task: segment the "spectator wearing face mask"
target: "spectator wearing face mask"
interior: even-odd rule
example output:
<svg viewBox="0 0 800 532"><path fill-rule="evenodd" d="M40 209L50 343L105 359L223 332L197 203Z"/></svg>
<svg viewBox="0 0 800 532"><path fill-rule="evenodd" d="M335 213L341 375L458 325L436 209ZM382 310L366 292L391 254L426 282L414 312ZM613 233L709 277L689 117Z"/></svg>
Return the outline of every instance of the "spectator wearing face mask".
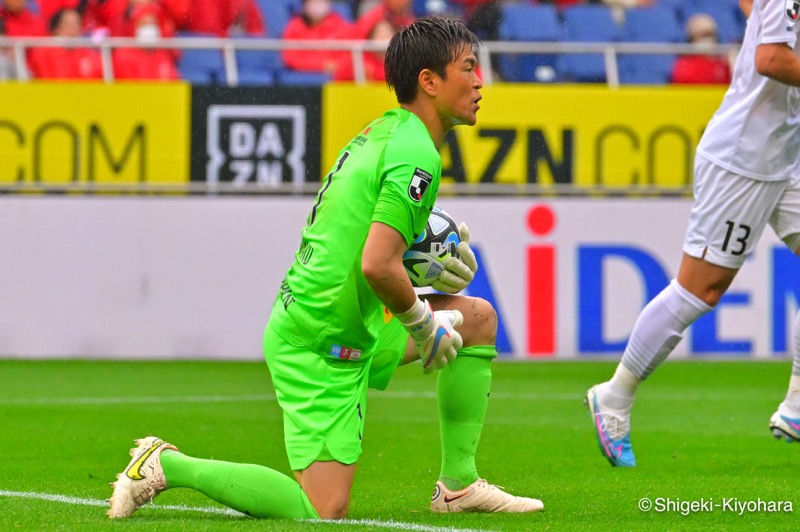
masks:
<svg viewBox="0 0 800 532"><path fill-rule="evenodd" d="M77 10L83 17L83 27L84 33L91 34L129 37L134 35L134 26L131 20L131 14L136 7L142 5L153 5L159 9L158 17L162 35L166 37L175 35L176 21L184 19L189 8L189 0L39 0L40 12L44 20L48 20L54 14L61 9L70 8Z"/></svg>
<svg viewBox="0 0 800 532"><path fill-rule="evenodd" d="M154 24L158 27L153 29L151 24L147 30L155 35L157 29L158 36L166 38L174 37L176 35L177 21L176 16L180 13L179 9L174 9L175 3L153 0L121 0L128 4L122 15L122 22L121 27L117 30L111 32L115 35L118 34L122 36L135 36L143 30L138 29L137 16L140 17L143 9L148 13L155 18ZM109 1L120 1L118 0L106 0Z"/></svg>
<svg viewBox="0 0 800 532"><path fill-rule="evenodd" d="M731 72L729 63L725 58L717 56L704 54L692 54L678 57L673 68L672 82L676 84L729 84L731 79ZM699 50L713 46L719 43L716 21L710 15L699 12L688 19L686 25L687 40Z"/></svg>
<svg viewBox="0 0 800 532"><path fill-rule="evenodd" d="M333 11L330 0L303 0L301 13L291 19L284 30L283 39L287 41L310 40L325 40L349 38L353 35L351 25L337 13ZM350 52L337 50L308 50L288 49L283 51L283 61L288 68L297 71L326 73L334 77L336 73L342 71L350 60Z"/></svg>
<svg viewBox="0 0 800 532"><path fill-rule="evenodd" d="M102 64L99 51L89 48L61 48L43 47L35 50L31 66L35 77L44 79L97 80L102 79ZM74 9L62 9L55 13L49 22L49 30L51 35L55 37L73 38L82 36L82 22L81 15Z"/></svg>
<svg viewBox="0 0 800 532"><path fill-rule="evenodd" d="M173 54L166 50L150 48L121 48L114 51L113 58L115 79L126 80L151 80L166 81L179 79L179 74L173 59ZM150 43L156 41L161 37L159 19L159 11L156 6L145 4L134 7L130 18L133 24L136 39L144 43Z"/></svg>

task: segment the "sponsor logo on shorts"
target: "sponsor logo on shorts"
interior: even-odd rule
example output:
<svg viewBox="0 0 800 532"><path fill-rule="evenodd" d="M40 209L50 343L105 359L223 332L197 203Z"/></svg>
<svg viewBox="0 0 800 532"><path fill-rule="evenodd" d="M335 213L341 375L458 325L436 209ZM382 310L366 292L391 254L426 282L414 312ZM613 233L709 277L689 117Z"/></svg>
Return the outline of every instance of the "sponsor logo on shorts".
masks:
<svg viewBox="0 0 800 532"><path fill-rule="evenodd" d="M349 347L333 344L330 350L329 354L334 357L339 358L343 360L356 360L360 359L362 352L361 350L355 349Z"/></svg>

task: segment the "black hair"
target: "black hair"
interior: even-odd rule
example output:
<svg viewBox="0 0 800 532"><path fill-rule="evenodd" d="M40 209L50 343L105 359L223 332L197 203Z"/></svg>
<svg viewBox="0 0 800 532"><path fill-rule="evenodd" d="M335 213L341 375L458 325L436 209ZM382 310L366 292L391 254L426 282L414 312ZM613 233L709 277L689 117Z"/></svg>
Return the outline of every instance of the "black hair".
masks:
<svg viewBox="0 0 800 532"><path fill-rule="evenodd" d="M4 18L0 18L0 36L4 36L7 35L7 30L6 23Z"/></svg>
<svg viewBox="0 0 800 532"><path fill-rule="evenodd" d="M389 43L384 64L387 85L395 91L399 103L410 103L416 97L419 73L426 68L445 78L447 65L456 60L466 47L477 55L481 40L468 29L463 21L453 18L438 16L428 16L417 20L394 35Z"/></svg>
<svg viewBox="0 0 800 532"><path fill-rule="evenodd" d="M77 9L68 7L66 8L62 8L55 12L51 17L48 22L48 29L51 34L54 33L59 26L66 13L70 11L76 11L80 15L81 13Z"/></svg>

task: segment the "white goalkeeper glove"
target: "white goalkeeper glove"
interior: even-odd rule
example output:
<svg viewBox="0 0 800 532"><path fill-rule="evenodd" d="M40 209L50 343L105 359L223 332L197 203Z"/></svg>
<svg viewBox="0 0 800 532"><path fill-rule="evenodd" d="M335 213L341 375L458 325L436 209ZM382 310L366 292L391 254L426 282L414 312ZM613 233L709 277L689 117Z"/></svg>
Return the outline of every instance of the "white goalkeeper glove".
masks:
<svg viewBox="0 0 800 532"><path fill-rule="evenodd" d="M418 299L409 311L395 315L409 333L413 340L417 351L423 363L424 372L428 373L442 368L456 357L457 352L463 345L462 336L454 329L463 323L463 317L460 311L454 310L445 310L433 312L429 303Z"/></svg>
<svg viewBox="0 0 800 532"><path fill-rule="evenodd" d="M450 294L455 294L463 290L469 285L478 269L477 261L474 254L469 245L470 233L466 224L462 222L458 227L458 231L460 242L456 248L458 257L449 257L444 263L444 269L437 280L433 282L431 286L436 290Z"/></svg>

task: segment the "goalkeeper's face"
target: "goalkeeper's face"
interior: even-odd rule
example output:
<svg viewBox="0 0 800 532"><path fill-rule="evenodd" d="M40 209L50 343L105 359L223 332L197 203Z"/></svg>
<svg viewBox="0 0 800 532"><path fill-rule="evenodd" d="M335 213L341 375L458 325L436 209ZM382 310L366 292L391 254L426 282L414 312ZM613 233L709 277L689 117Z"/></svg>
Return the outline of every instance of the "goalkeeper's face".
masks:
<svg viewBox="0 0 800 532"><path fill-rule="evenodd" d="M484 84L477 73L477 59L471 47L465 46L459 55L445 67L445 77L439 79L441 84L434 100L439 115L446 127L461 124L474 125L477 120L477 114L481 97L480 90Z"/></svg>

